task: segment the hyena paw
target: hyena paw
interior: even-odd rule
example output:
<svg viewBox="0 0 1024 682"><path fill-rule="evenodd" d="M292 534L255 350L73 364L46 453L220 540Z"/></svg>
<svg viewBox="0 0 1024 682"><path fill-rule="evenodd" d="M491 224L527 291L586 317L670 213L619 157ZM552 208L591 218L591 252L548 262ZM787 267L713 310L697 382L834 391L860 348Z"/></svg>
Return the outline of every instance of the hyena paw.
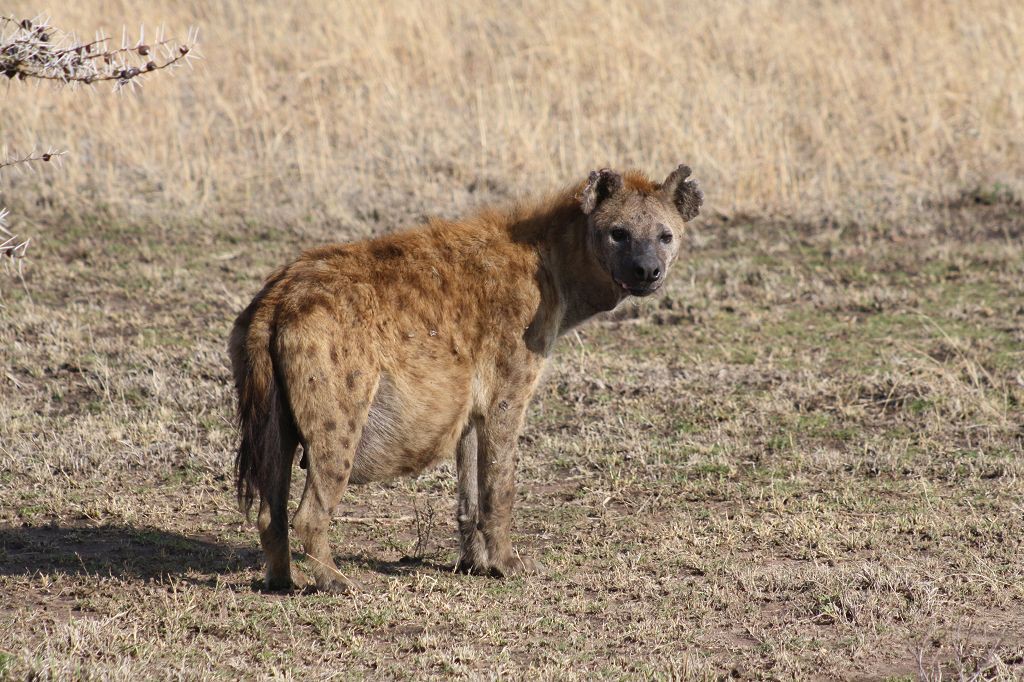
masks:
<svg viewBox="0 0 1024 682"><path fill-rule="evenodd" d="M319 571L314 571L315 579L315 585L311 583L307 585L307 589L318 592L338 594L353 594L361 591L361 587L358 583L344 575L336 569L326 569Z"/></svg>
<svg viewBox="0 0 1024 682"><path fill-rule="evenodd" d="M468 535L463 537L460 558L456 567L456 571L472 574L487 574L490 570L490 566L486 542L481 532L477 530Z"/></svg>
<svg viewBox="0 0 1024 682"><path fill-rule="evenodd" d="M315 587L316 591L321 592L346 595L355 593L359 591L359 585L352 580L342 576L333 576L331 577L318 580Z"/></svg>
<svg viewBox="0 0 1024 682"><path fill-rule="evenodd" d="M264 580L263 585L264 590L268 592L275 592L290 591L293 587L292 579L285 577L284 578L267 576Z"/></svg>
<svg viewBox="0 0 1024 682"><path fill-rule="evenodd" d="M263 585L264 590L270 592L285 592L295 590L301 590L305 588L309 582L305 575L292 563L290 570L277 573L267 570L264 578Z"/></svg>
<svg viewBox="0 0 1024 682"><path fill-rule="evenodd" d="M509 577L523 575L536 575L544 573L544 567L538 562L530 557L522 555L516 552L511 552L502 558L491 563L491 572L495 575L501 577Z"/></svg>

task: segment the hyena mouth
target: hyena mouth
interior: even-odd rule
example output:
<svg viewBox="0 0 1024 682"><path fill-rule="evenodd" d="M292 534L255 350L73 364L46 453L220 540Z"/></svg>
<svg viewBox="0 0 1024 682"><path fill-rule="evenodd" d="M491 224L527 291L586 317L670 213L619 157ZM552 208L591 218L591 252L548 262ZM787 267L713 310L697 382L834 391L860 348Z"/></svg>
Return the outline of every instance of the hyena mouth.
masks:
<svg viewBox="0 0 1024 682"><path fill-rule="evenodd" d="M626 291L630 296L641 297L650 295L657 291L661 284L661 280L645 285L630 285L616 279L616 283Z"/></svg>

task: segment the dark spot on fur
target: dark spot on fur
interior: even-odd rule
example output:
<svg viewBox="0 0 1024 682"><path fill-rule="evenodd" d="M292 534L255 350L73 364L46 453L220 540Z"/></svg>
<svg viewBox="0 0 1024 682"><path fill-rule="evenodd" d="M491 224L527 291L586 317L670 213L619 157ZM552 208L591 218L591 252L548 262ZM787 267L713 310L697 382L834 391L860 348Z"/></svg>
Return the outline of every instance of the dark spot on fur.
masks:
<svg viewBox="0 0 1024 682"><path fill-rule="evenodd" d="M337 430L337 421L333 420L328 420L325 424L326 431L331 432Z"/></svg>
<svg viewBox="0 0 1024 682"><path fill-rule="evenodd" d="M350 469L352 465L350 461L346 460L343 463L343 471L347 471Z"/></svg>
<svg viewBox="0 0 1024 682"><path fill-rule="evenodd" d="M512 366L510 362L504 357L499 357L497 364L497 368L501 376L507 377L512 374Z"/></svg>
<svg viewBox="0 0 1024 682"><path fill-rule="evenodd" d="M343 449L347 449L351 446L351 442L349 438L343 438L341 442L341 446Z"/></svg>
<svg viewBox="0 0 1024 682"><path fill-rule="evenodd" d="M393 244L377 244L372 247L371 252L372 256L378 259L385 260L399 258L404 254L403 250L399 247Z"/></svg>
<svg viewBox="0 0 1024 682"><path fill-rule="evenodd" d="M339 360L338 352L336 347L332 346L330 350L330 359L334 364L338 364Z"/></svg>
<svg viewBox="0 0 1024 682"><path fill-rule="evenodd" d="M356 386L356 381L360 373L359 369L354 371L349 372L346 377L346 386L349 390L353 390Z"/></svg>
<svg viewBox="0 0 1024 682"><path fill-rule="evenodd" d="M333 306L333 302L330 297L322 293L311 293L302 297L296 304L296 311L299 316L306 316L319 309L331 309Z"/></svg>
<svg viewBox="0 0 1024 682"><path fill-rule="evenodd" d="M349 419L347 424L350 431L354 431L356 427L356 420L354 419Z"/></svg>

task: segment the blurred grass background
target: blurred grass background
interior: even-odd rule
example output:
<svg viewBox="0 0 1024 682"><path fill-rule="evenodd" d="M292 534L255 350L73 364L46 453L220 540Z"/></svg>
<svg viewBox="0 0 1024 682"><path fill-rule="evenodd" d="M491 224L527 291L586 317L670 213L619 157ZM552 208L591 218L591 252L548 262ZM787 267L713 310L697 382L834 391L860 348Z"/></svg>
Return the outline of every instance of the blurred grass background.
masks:
<svg viewBox="0 0 1024 682"><path fill-rule="evenodd" d="M461 0L441 4L408 0L383 3L153 0L142 4L116 0L45 4L16 0L4 10L18 18L47 13L54 24L88 38L101 29L119 38L124 26L133 42L142 23L150 35L161 24L172 37L198 26L204 59L189 71L147 78L140 93L110 96L103 85L83 92L5 82L0 110L0 140L14 150L53 146L71 151L61 170L4 174L0 188L17 221L90 217L171 223L196 219L311 227L341 236L357 234L374 222L387 229L427 213L457 214L482 201L547 191L602 165L638 166L660 175L682 160L692 165L708 191L708 212L807 220L829 217L863 223L914 219L922 207L971 194L1021 196L1024 179L1024 3L866 0L854 3L820 1L630 2L501 3Z"/></svg>

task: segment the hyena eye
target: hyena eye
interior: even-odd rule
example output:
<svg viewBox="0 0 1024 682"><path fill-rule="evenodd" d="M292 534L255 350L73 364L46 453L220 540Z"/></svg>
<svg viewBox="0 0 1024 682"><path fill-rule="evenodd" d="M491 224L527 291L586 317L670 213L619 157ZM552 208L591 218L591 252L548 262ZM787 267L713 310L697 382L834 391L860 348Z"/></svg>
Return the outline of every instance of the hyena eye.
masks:
<svg viewBox="0 0 1024 682"><path fill-rule="evenodd" d="M629 234L627 230L621 227L618 227L611 230L610 235L611 239L615 242L624 242L629 238Z"/></svg>
<svg viewBox="0 0 1024 682"><path fill-rule="evenodd" d="M660 235L659 240L664 244L668 244L672 242L673 236L671 232L667 232Z"/></svg>

